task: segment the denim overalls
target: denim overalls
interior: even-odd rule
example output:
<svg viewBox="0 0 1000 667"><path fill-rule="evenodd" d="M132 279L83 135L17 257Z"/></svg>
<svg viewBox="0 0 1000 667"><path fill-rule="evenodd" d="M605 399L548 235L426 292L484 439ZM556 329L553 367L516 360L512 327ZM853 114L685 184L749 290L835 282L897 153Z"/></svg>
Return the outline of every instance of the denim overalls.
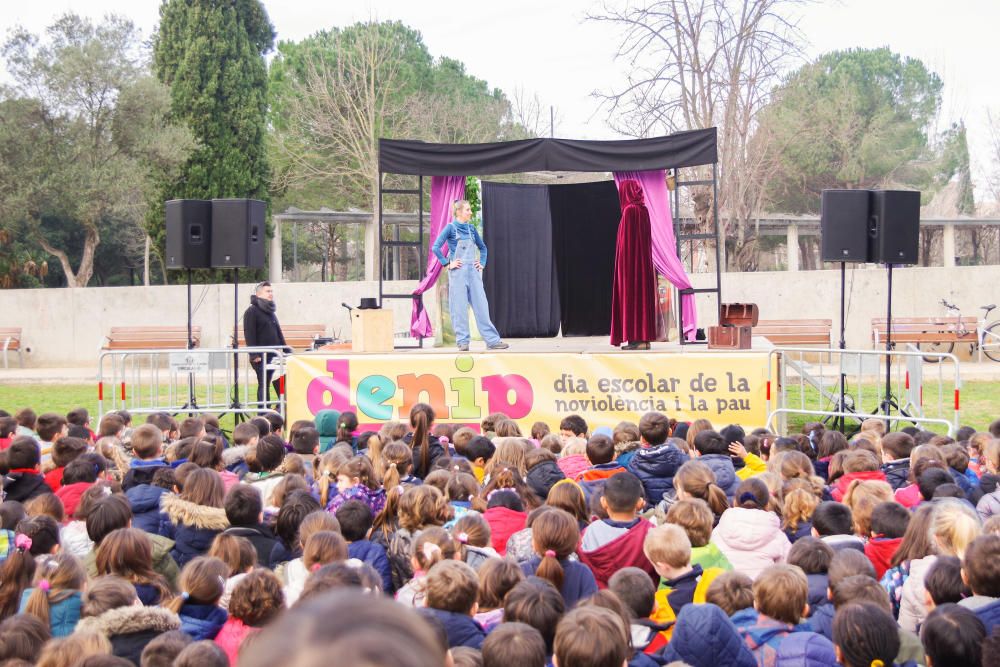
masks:
<svg viewBox="0 0 1000 667"><path fill-rule="evenodd" d="M470 233L467 237L458 236L456 248L452 260L461 260L463 266L449 271L449 303L452 323L458 345L468 345L470 338L468 319L468 309L471 304L479 331L488 346L498 344L501 338L490 318L488 305L481 274L475 267L478 249Z"/></svg>

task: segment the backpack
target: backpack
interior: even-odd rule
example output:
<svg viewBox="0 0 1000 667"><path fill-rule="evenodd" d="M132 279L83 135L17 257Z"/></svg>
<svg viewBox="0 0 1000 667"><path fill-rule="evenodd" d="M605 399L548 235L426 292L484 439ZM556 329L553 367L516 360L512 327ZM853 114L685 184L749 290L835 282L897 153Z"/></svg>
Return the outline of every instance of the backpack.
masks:
<svg viewBox="0 0 1000 667"><path fill-rule="evenodd" d="M812 632L796 631L785 636L777 647L775 667L837 667L838 664L832 642L821 635Z"/></svg>

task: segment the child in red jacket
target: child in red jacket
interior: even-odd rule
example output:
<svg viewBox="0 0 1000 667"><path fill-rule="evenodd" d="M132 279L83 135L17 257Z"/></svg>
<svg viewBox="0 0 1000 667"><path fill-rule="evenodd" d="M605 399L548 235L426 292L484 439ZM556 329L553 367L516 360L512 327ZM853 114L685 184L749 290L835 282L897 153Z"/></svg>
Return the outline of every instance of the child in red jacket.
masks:
<svg viewBox="0 0 1000 667"><path fill-rule="evenodd" d="M584 532L579 551L580 560L592 570L600 589L606 588L610 577L617 571L626 567L637 567L646 572L654 582L658 580L655 568L643 552L643 546L647 533L654 527L649 521L636 515L645 505L642 482L632 473L622 471L607 479L600 501L601 506L608 514L608 518L593 522Z"/></svg>
<svg viewBox="0 0 1000 667"><path fill-rule="evenodd" d="M876 579L880 579L889 568L891 559L900 546L910 520L910 512L898 502L888 501L879 504L872 510L870 530L871 538L864 546L864 552L875 568Z"/></svg>

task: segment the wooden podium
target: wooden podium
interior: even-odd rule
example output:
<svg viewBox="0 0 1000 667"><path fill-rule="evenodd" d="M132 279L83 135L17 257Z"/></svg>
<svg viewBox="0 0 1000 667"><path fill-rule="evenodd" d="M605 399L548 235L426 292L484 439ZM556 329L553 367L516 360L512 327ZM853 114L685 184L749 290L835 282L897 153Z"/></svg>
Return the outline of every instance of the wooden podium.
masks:
<svg viewBox="0 0 1000 667"><path fill-rule="evenodd" d="M392 352L394 348L393 337L393 315L391 310L385 309L357 309L351 310L352 338L352 352Z"/></svg>

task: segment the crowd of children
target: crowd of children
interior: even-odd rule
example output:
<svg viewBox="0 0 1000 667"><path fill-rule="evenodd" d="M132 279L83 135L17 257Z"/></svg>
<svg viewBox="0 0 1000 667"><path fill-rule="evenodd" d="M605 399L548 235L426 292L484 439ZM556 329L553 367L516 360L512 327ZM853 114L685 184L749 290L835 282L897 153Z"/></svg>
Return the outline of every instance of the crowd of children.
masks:
<svg viewBox="0 0 1000 667"><path fill-rule="evenodd" d="M593 431L579 414L564 417L557 433L537 422L528 434L504 414L492 414L475 427L437 423L431 406L416 404L405 422L387 422L378 430L360 430L356 414L327 411L287 427L276 413L254 418L223 434L216 419L151 414L139 425L125 412L108 413L94 428L85 409L65 415L0 411L0 471L4 475L0 524L0 666L220 666L407 665L517 667L776 666L855 667L1000 665L1000 420L983 432L964 427L953 438L911 428L886 434L883 421L867 420L850 439L815 422L788 436L730 425L717 429L705 419L681 424L659 413Z"/></svg>

